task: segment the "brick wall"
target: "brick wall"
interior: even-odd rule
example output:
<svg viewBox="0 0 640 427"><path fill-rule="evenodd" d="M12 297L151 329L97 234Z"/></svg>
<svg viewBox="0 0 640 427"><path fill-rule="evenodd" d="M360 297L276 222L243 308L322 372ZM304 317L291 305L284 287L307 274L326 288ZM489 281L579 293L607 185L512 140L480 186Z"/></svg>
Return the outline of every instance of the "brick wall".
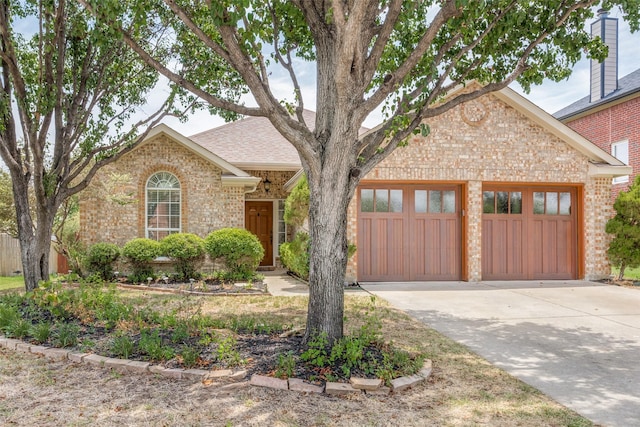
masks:
<svg viewBox="0 0 640 427"><path fill-rule="evenodd" d="M602 203L603 198L608 198L611 179L596 179L588 176L589 162L586 157L493 96L489 95L468 105L463 105L427 122L432 130L428 137L414 136L407 147L399 148L368 175L365 180L439 181L448 182L454 181L465 185L467 194L466 239L463 243L467 249L466 275L470 281L481 280L481 259L482 183L559 183L584 186L584 230L587 237L584 239L586 258L584 263L585 273L589 279L608 275L609 271L605 253L609 241L603 230L609 213L606 203ZM348 236L350 241L356 242L357 220L357 198L354 198L349 208ZM357 252L348 265L347 274L349 280L357 276Z"/></svg>
<svg viewBox="0 0 640 427"><path fill-rule="evenodd" d="M640 170L640 94L637 97L624 102L584 116L576 119L571 119L565 123L574 130L597 145L607 153L611 153L611 144L625 140L629 140L629 164L634 169L628 183L612 185L612 192L611 201L613 201L619 192L628 188Z"/></svg>
<svg viewBox="0 0 640 427"><path fill-rule="evenodd" d="M80 207L80 225L82 240L88 244L104 241L111 242L121 245L136 237L144 237L145 188L148 178L155 172L166 171L175 175L180 180L182 195L182 231L194 233L203 237L213 230L224 227L244 227L244 190L242 186L235 187L221 186L221 170L199 156L164 135L160 135L98 172L89 188L81 194ZM111 193L115 190L123 194L131 194L128 203L121 204L110 199ZM127 178L122 183L118 180L117 189L106 185L114 174Z"/></svg>

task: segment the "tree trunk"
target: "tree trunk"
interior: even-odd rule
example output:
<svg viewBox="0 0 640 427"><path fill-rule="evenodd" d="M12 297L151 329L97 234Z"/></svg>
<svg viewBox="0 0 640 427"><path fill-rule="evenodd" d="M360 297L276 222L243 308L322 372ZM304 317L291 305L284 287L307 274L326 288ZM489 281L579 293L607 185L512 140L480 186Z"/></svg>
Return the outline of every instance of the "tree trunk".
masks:
<svg viewBox="0 0 640 427"><path fill-rule="evenodd" d="M20 239L21 254L26 291L34 290L38 285L40 281L45 281L49 279L49 256L51 241L51 235L46 236L38 229L34 237L20 235Z"/></svg>
<svg viewBox="0 0 640 427"><path fill-rule="evenodd" d="M620 265L619 273L617 277L617 278L618 281L622 281L624 278L624 274L626 267L626 263L624 262L623 261Z"/></svg>
<svg viewBox="0 0 640 427"><path fill-rule="evenodd" d="M340 142L352 136L349 131L339 136L332 135L326 146L322 165L317 175L307 173L310 193L309 210L310 254L309 285L309 303L305 341L320 333L326 333L330 344L343 336L344 299L344 282L347 260L347 209L358 180L350 175L352 160Z"/></svg>
<svg viewBox="0 0 640 427"><path fill-rule="evenodd" d="M49 256L54 217L56 210L55 206L49 206L48 200L37 205L37 220L35 224L30 214L29 204L28 177L14 173L12 177L18 229L18 237L20 245L22 265L26 291L34 290L38 285L40 281L45 281L49 279Z"/></svg>

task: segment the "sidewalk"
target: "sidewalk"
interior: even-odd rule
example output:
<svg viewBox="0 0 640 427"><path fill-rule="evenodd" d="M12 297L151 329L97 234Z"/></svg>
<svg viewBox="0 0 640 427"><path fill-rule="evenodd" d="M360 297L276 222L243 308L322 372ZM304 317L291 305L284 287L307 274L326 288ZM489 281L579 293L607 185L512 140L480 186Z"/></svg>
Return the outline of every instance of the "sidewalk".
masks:
<svg viewBox="0 0 640 427"><path fill-rule="evenodd" d="M273 271L261 271L260 273L266 276L264 280L267 285L268 292L273 296L308 296L309 290L308 284L299 279L292 276L288 275L284 269L278 269ZM355 293L365 293L368 291L356 286L354 287L345 287L345 292L350 294Z"/></svg>

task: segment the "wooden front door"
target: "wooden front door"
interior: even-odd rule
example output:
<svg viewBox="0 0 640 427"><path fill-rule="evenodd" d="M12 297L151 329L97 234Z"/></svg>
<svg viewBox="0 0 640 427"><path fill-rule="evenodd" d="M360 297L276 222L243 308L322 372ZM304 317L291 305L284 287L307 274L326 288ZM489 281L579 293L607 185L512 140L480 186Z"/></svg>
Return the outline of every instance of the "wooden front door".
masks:
<svg viewBox="0 0 640 427"><path fill-rule="evenodd" d="M270 201L246 201L245 208L245 228L254 234L258 237L264 249L265 254L263 259L260 264L262 266L273 266L273 203Z"/></svg>

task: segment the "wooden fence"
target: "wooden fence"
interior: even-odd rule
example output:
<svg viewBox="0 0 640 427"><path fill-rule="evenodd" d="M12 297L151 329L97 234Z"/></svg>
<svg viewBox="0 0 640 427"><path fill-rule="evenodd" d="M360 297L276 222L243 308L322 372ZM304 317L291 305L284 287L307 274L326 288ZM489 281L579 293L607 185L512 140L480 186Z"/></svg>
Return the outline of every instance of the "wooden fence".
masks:
<svg viewBox="0 0 640 427"><path fill-rule="evenodd" d="M20 252L19 241L4 233L0 233L0 276L8 276L15 275L17 271L22 271L22 266ZM58 256L52 245L50 250L49 269L50 274L57 271Z"/></svg>

